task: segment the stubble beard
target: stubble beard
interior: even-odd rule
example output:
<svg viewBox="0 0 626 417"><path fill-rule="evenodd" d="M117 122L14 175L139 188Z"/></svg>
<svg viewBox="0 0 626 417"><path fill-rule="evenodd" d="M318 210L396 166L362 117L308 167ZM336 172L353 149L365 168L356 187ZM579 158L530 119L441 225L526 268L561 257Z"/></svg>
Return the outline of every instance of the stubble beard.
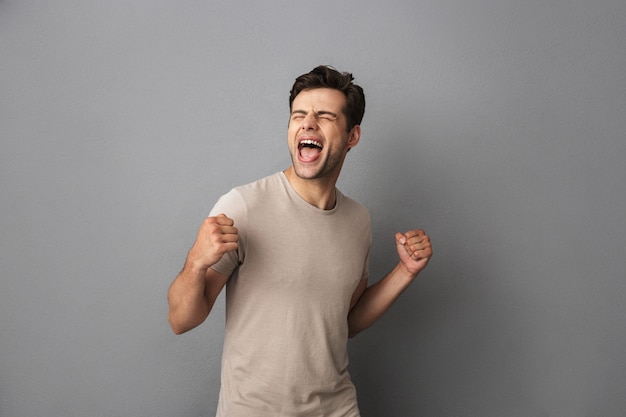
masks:
<svg viewBox="0 0 626 417"><path fill-rule="evenodd" d="M341 166L341 155L330 155L322 162L320 166L314 168L310 167L302 166L297 156L298 149L296 149L296 154L291 156L295 174L302 179L308 180L327 179L333 177L335 173Z"/></svg>

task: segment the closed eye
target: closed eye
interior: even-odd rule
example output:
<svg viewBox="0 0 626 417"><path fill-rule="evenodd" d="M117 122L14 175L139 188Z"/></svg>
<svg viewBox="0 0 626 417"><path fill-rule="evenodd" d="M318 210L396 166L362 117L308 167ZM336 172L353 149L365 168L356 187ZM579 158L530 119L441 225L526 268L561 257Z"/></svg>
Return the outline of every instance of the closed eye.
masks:
<svg viewBox="0 0 626 417"><path fill-rule="evenodd" d="M337 114L329 111L320 111L314 113L314 118L320 120L333 121L337 121ZM300 110L294 110L291 115L291 120L295 121L299 121L304 119L307 115L306 111Z"/></svg>
<svg viewBox="0 0 626 417"><path fill-rule="evenodd" d="M299 120L304 119L306 115L304 112L300 111L294 111L291 116L291 119L294 120Z"/></svg>
<svg viewBox="0 0 626 417"><path fill-rule="evenodd" d="M321 111L316 114L318 114L318 118L322 119L329 120L333 121L337 119L337 115L334 113L326 111Z"/></svg>

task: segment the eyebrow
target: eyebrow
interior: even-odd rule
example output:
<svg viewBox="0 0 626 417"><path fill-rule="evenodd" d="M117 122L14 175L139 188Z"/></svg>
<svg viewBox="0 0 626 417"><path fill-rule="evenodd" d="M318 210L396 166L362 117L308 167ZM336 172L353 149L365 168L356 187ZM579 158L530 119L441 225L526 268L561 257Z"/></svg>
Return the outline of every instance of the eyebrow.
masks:
<svg viewBox="0 0 626 417"><path fill-rule="evenodd" d="M325 111L323 110L316 113L319 115L329 115L333 117L337 118L337 114L329 111Z"/></svg>
<svg viewBox="0 0 626 417"><path fill-rule="evenodd" d="M324 115L329 115L335 118L337 118L337 114L336 113L324 110L319 110L321 111L314 112L317 116ZM304 110L294 110L290 113L293 115L294 114L301 114L305 115L309 113L308 112Z"/></svg>

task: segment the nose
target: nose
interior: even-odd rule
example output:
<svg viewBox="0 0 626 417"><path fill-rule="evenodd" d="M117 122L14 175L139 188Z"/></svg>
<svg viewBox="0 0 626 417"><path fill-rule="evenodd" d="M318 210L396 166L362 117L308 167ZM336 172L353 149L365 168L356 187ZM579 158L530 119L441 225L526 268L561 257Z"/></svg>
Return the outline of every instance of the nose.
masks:
<svg viewBox="0 0 626 417"><path fill-rule="evenodd" d="M311 112L305 116L302 122L301 129L304 130L315 130L317 126L317 120L315 115Z"/></svg>

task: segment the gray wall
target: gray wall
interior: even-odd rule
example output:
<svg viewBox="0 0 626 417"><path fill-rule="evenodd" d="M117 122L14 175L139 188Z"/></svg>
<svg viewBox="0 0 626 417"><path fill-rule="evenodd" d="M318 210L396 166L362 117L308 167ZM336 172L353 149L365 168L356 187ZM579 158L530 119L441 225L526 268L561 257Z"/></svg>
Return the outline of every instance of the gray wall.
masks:
<svg viewBox="0 0 626 417"><path fill-rule="evenodd" d="M626 416L626 4L623 0L551 1L252 1L0 1L0 218L0 417L134 416L212 416L216 405L223 326L223 299L205 325L184 336L173 336L167 325L166 289L180 268L199 224L218 196L232 187L287 167L287 95L294 77L323 62L353 72L365 88L368 101L361 144L350 154L339 187L372 210L374 238L372 270L379 277L395 263L393 232L419 226L430 232L437 253L428 269L377 325L350 342L351 366L365 417L410 416Z"/></svg>

